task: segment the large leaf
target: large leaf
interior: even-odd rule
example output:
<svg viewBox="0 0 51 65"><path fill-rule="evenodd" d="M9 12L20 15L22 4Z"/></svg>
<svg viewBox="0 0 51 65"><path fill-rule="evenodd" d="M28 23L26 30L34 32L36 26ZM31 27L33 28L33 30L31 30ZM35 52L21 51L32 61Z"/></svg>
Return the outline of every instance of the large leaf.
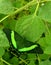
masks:
<svg viewBox="0 0 51 65"><path fill-rule="evenodd" d="M22 7L25 2L22 1L24 0L20 1L22 0L13 0L12 2L15 8L19 8Z"/></svg>
<svg viewBox="0 0 51 65"><path fill-rule="evenodd" d="M27 65L35 65L36 55L34 54L30 54L32 53L28 54L28 60L31 62Z"/></svg>
<svg viewBox="0 0 51 65"><path fill-rule="evenodd" d="M2 57L3 56L5 52L4 48L0 47L0 57Z"/></svg>
<svg viewBox="0 0 51 65"><path fill-rule="evenodd" d="M1 29L0 32L0 47L8 47L9 46L9 42L5 34Z"/></svg>
<svg viewBox="0 0 51 65"><path fill-rule="evenodd" d="M13 8L12 4L10 0L0 0L0 13L5 14L9 14L13 13L14 10L14 6Z"/></svg>
<svg viewBox="0 0 51 65"><path fill-rule="evenodd" d="M42 61L38 64L41 65L51 65L51 62L48 60L44 61Z"/></svg>
<svg viewBox="0 0 51 65"><path fill-rule="evenodd" d="M51 49L51 45L47 47L46 48L44 51L44 53L49 54L51 54L51 50L49 49Z"/></svg>
<svg viewBox="0 0 51 65"><path fill-rule="evenodd" d="M38 16L41 16L39 17L46 21L51 22L51 1L49 2L44 3L44 5L39 8L39 11Z"/></svg>
<svg viewBox="0 0 51 65"><path fill-rule="evenodd" d="M43 49L44 53L49 54L51 54L51 34L47 35L46 36L46 37L39 40L39 43L40 45Z"/></svg>
<svg viewBox="0 0 51 65"><path fill-rule="evenodd" d="M45 26L42 20L36 16L36 17L33 18L33 15L29 15L31 16L26 16L18 20L16 24L15 29L19 34L28 40L33 42L37 41L45 30Z"/></svg>
<svg viewBox="0 0 51 65"><path fill-rule="evenodd" d="M3 59L7 61L11 59L10 58L11 54L9 52L5 52L3 56Z"/></svg>
<svg viewBox="0 0 51 65"><path fill-rule="evenodd" d="M49 59L50 55L46 54L40 54L38 55L41 60L44 60Z"/></svg>
<svg viewBox="0 0 51 65"><path fill-rule="evenodd" d="M19 61L17 57L14 57L8 61L13 65L19 65Z"/></svg>
<svg viewBox="0 0 51 65"><path fill-rule="evenodd" d="M3 24L5 28L10 28L8 29L14 30L15 29L16 21L15 20L11 18L9 18L5 19L2 23Z"/></svg>

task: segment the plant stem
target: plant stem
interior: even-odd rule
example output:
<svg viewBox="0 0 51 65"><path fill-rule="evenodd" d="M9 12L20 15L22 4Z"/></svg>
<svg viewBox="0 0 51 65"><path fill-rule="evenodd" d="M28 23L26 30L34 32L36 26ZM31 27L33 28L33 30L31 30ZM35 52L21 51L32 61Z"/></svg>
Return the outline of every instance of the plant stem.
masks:
<svg viewBox="0 0 51 65"><path fill-rule="evenodd" d="M37 53L37 58L40 64L41 60L38 54Z"/></svg>
<svg viewBox="0 0 51 65"><path fill-rule="evenodd" d="M25 60L20 57L18 58L27 65L28 64ZM11 55L12 53L15 57L19 57L18 56L11 51ZM9 51L8 48L7 51Z"/></svg>
<svg viewBox="0 0 51 65"><path fill-rule="evenodd" d="M13 15L17 13L30 6L37 3L35 2L37 1L32 1L28 3L24 6L20 8L13 13Z"/></svg>
<svg viewBox="0 0 51 65"><path fill-rule="evenodd" d="M0 22L4 21L4 20L10 16L11 16L17 13L30 6L36 3L35 1L32 1L28 3L24 6L18 9L14 12L13 13L13 14L8 15L1 19Z"/></svg>
<svg viewBox="0 0 51 65"><path fill-rule="evenodd" d="M11 15L8 15L6 16L0 20L0 23L4 20L10 16Z"/></svg>
<svg viewBox="0 0 51 65"><path fill-rule="evenodd" d="M13 65L9 63L8 62L1 58L0 59L1 61L8 65Z"/></svg>
<svg viewBox="0 0 51 65"><path fill-rule="evenodd" d="M0 23L10 16L11 16L19 12L28 7L32 5L37 4L37 1L33 1L35 0L32 1L28 3L24 6L18 9L14 12L12 13L14 14L10 14L6 16L0 20ZM48 1L47 0L43 1L39 2L41 3ZM49 1L50 1L51 0L49 0Z"/></svg>
<svg viewBox="0 0 51 65"><path fill-rule="evenodd" d="M37 3L37 6L35 10L33 18L36 16L39 6L40 2L39 0Z"/></svg>

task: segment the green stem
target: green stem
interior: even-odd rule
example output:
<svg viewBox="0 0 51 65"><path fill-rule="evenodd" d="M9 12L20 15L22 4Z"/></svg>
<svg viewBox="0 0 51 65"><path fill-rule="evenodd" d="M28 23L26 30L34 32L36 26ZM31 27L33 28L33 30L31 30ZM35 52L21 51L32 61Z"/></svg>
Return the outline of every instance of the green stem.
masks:
<svg viewBox="0 0 51 65"><path fill-rule="evenodd" d="M9 63L8 62L1 58L0 59L1 61L8 65L13 65Z"/></svg>
<svg viewBox="0 0 51 65"><path fill-rule="evenodd" d="M40 2L39 0L37 3L37 6L35 10L33 18L36 16L39 6Z"/></svg>
<svg viewBox="0 0 51 65"><path fill-rule="evenodd" d="M0 23L4 20L10 16L11 15L8 15L6 16L0 20Z"/></svg>
<svg viewBox="0 0 51 65"><path fill-rule="evenodd" d="M37 53L37 58L40 64L41 60L38 54Z"/></svg>
<svg viewBox="0 0 51 65"><path fill-rule="evenodd" d="M10 16L11 16L19 12L28 7L32 5L37 4L37 1L33 1L35 0L32 1L28 3L24 6L18 9L14 12L13 13L13 14L5 16L5 17L0 20L0 22L4 21L4 20ZM48 1L47 0L43 1L39 2L41 3ZM49 1L50 1L51 0L49 0Z"/></svg>
<svg viewBox="0 0 51 65"><path fill-rule="evenodd" d="M24 6L20 8L13 13L13 15L17 13L30 6L37 3L35 2L37 1L32 1L28 3Z"/></svg>
<svg viewBox="0 0 51 65"><path fill-rule="evenodd" d="M27 65L29 64L25 61L25 60L20 57L18 58ZM15 57L19 57L18 56L11 51L11 55L12 53ZM8 49L7 51L9 51Z"/></svg>
<svg viewBox="0 0 51 65"><path fill-rule="evenodd" d="M35 1L32 1L28 3L24 6L18 9L14 12L13 13L13 14L5 16L5 17L0 20L0 22L4 21L4 20L10 16L11 16L17 13L30 6L36 3Z"/></svg>

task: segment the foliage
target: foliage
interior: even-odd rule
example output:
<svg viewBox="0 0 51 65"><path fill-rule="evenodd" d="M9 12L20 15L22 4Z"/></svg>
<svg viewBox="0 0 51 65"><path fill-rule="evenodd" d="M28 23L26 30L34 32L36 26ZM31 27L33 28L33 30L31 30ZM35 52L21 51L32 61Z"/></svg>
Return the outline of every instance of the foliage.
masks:
<svg viewBox="0 0 51 65"><path fill-rule="evenodd" d="M51 0L0 0L0 65L2 64L3 65L51 65ZM3 29L9 29L14 31L18 34L19 34L20 37L16 36L18 37L16 38L19 43L19 47L21 48L22 44L24 48L25 44L27 45L25 40L23 43L23 39L22 41L21 37L25 39L31 43L28 44L34 43L32 44L36 44L39 46L37 47L31 51L27 52L22 53L24 52L19 53L21 52L17 52L17 50L12 47L14 46L10 45L10 43L6 35L3 31ZM7 32L8 34L8 31Z"/></svg>

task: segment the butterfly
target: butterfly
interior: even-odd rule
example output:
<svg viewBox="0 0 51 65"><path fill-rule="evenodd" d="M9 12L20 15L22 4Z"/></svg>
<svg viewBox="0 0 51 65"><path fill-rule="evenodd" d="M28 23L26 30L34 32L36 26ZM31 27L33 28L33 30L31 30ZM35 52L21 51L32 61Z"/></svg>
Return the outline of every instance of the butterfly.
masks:
<svg viewBox="0 0 51 65"><path fill-rule="evenodd" d="M22 37L16 32L9 29L3 29L3 30L6 35L8 39L11 44L12 45L14 45L12 46L20 52L25 52L30 51L37 47L37 45L32 42L28 41L23 37Z"/></svg>

